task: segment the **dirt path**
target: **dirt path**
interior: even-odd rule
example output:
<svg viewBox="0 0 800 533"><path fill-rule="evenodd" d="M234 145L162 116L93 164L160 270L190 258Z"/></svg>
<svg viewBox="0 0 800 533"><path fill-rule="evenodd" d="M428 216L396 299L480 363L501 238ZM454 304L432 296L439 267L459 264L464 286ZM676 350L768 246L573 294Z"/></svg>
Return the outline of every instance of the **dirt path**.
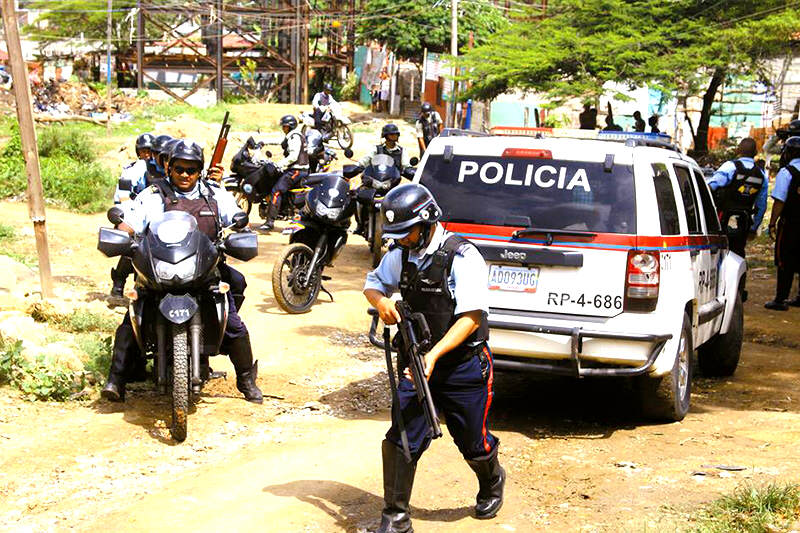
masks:
<svg viewBox="0 0 800 533"><path fill-rule="evenodd" d="M229 361L219 357L211 362L215 369L228 370L231 379L210 383L189 422L189 439L179 446L168 440L169 404L144 385L135 386L124 406L103 402L48 404L24 402L10 389L0 389L0 530L40 531L85 530L147 531L173 529L200 531L355 531L375 524L381 505L380 442L389 423L388 398L382 354L370 346L365 335L368 323L360 290L368 262L367 248L355 236L329 274L334 303L323 297L308 315L290 316L281 312L272 298L270 268L286 237L272 235L260 238L261 256L238 266L248 277L248 296L243 310L260 368L259 384L269 399L260 407L240 400ZM424 456L412 499L415 531L618 531L671 530L686 527L688 511L743 482L796 481L800 470L796 444L800 435L800 394L794 392L800 371L800 309L782 314L767 312L761 306L774 289L768 271L754 271L748 283L751 299L746 305L746 343L740 369L732 380L696 380L691 413L682 424L644 425L634 413L635 398L624 382L537 379L509 374L497 375L494 429L501 441L501 458L509 473L506 505L497 520L478 524L469 514L476 490L475 479L446 434ZM114 264L95 251L97 226L103 224L103 216L82 216L49 210L54 272L62 281L87 287L87 299L98 297L108 289L107 270ZM4 219L24 228L27 208L21 204L1 203ZM714 465L742 466L745 470L727 473Z"/></svg>

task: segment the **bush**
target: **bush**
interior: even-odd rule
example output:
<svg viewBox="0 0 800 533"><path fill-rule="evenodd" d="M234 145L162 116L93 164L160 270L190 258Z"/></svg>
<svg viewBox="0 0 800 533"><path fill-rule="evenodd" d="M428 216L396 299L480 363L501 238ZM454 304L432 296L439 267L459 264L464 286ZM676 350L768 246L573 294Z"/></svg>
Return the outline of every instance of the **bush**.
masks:
<svg viewBox="0 0 800 533"><path fill-rule="evenodd" d="M0 241L11 240L15 237L16 233L14 227L10 226L0 223Z"/></svg>
<svg viewBox="0 0 800 533"><path fill-rule="evenodd" d="M340 100L354 101L358 101L360 97L360 93L361 85L359 76L355 72L351 72L348 76L344 84L340 90Z"/></svg>
<svg viewBox="0 0 800 533"><path fill-rule="evenodd" d="M22 341L17 341L12 344L5 342L0 347L0 383L7 383L34 399L48 401L65 401L74 393L83 388L83 377L65 369L61 368L42 357L31 363L22 356Z"/></svg>
<svg viewBox="0 0 800 533"><path fill-rule="evenodd" d="M737 488L732 494L723 496L708 506L700 518L696 531L704 533L716 533L786 531L800 510L800 486L793 484L782 485L769 484L765 486L757 487L748 485Z"/></svg>
<svg viewBox="0 0 800 533"><path fill-rule="evenodd" d="M112 355L112 337L108 336L99 339L95 334L90 334L79 336L77 343L80 349L88 355L88 359L84 367L87 373L91 375L95 382L101 382L107 374L111 365Z"/></svg>
<svg viewBox="0 0 800 533"><path fill-rule="evenodd" d="M75 160L87 163L93 162L95 158L90 139L85 132L80 129L68 126L62 127L55 126L46 128L40 134L38 140L38 146L40 157L47 158L56 158L60 156L65 156Z"/></svg>

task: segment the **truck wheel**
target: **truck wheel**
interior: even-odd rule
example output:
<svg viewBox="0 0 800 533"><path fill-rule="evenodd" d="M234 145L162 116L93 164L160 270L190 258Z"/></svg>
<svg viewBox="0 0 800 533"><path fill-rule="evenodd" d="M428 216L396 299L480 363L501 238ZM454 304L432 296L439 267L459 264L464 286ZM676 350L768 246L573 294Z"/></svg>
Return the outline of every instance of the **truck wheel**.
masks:
<svg viewBox="0 0 800 533"><path fill-rule="evenodd" d="M743 334L743 304L741 294L737 294L728 332L724 334L719 333L698 348L698 363L703 375L710 377L724 377L733 375L738 365L741 353Z"/></svg>
<svg viewBox="0 0 800 533"><path fill-rule="evenodd" d="M692 372L692 359L693 349L691 323L689 317L684 313L683 323L674 364L670 374L655 378L647 375L641 376L637 379L637 389L643 414L648 418L664 421L681 421L688 412L690 403Z"/></svg>

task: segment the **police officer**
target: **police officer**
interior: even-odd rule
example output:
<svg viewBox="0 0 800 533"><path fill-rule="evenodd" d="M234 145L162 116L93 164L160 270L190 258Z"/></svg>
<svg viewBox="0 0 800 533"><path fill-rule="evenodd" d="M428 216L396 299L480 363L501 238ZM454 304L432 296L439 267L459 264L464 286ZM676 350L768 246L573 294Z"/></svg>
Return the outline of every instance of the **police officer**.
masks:
<svg viewBox="0 0 800 533"><path fill-rule="evenodd" d="M284 152L284 158L276 163L276 168L283 173L273 187L271 193L271 199L266 221L257 229L267 231L274 227L274 221L279 213L283 197L289 189L298 184L303 177L307 175L309 167L309 158L306 146L306 138L303 131L303 126L298 124L297 119L292 115L284 115L280 121L281 127L285 135L282 145Z"/></svg>
<svg viewBox="0 0 800 533"><path fill-rule="evenodd" d="M322 91L315 94L312 100L313 112L313 116L315 123L315 128L319 130L323 130L323 124L322 119L327 108L331 105L336 102L331 93L333 88L331 83L325 83Z"/></svg>
<svg viewBox="0 0 800 533"><path fill-rule="evenodd" d="M756 164L754 158L757 152L755 139L748 137L741 140L737 149L738 158L724 163L707 182L715 196L717 207L720 212L720 220L723 230L727 230L730 249L744 259L746 240L755 236L763 218L767 205L768 181L764 170ZM729 231L732 221L735 221L736 231Z"/></svg>
<svg viewBox="0 0 800 533"><path fill-rule="evenodd" d="M178 210L190 213L197 219L198 227L214 241L218 239L219 228L231 225L234 216L241 211L232 195L215 183L201 178L204 160L203 149L194 141L180 140L173 147L169 164L169 179L158 181L140 194L127 211L119 228L132 234L142 234L150 223L161 216L165 211ZM234 283L241 283L242 275L222 261L219 266L221 279L232 284L229 293L229 311L224 338L220 351L229 355L236 372L236 386L249 402L259 403L263 401L262 394L256 384L257 366L253 359L248 330L238 314L238 305L234 298ZM123 322L116 331L109 377L101 393L104 398L114 401L124 401L125 385L130 369L133 365L132 358L141 357L133 332L129 314L125 314Z"/></svg>
<svg viewBox="0 0 800 533"><path fill-rule="evenodd" d="M384 237L395 242L378 267L367 275L364 293L385 324L395 324L400 318L391 296L397 288L413 311L424 314L430 327L432 348L425 356L426 374L436 407L445 414L448 428L459 450L477 476L479 484L475 513L478 518L494 518L502 504L506 475L497 458L499 440L488 429L488 411L493 395L493 360L487 344L488 334L487 267L478 249L461 237L447 232L438 222L442 212L428 189L418 184L404 184L393 189L385 197L381 209L384 220ZM418 459L431 443L423 411L418 401L410 373L406 369L398 384L399 408L407 433L412 459L408 464L401 449L401 435L393 408L393 421L382 445L384 488L384 505L379 533L412 531L409 508L409 501Z"/></svg>
<svg viewBox="0 0 800 533"><path fill-rule="evenodd" d="M162 151L166 151L168 142L173 141L173 137L163 134L155 137L151 150L153 157L151 161L147 164L148 169L147 174L147 179L148 185L159 179L163 179L165 176L165 169L159 164L159 157Z"/></svg>
<svg viewBox="0 0 800 533"><path fill-rule="evenodd" d="M430 103L426 102L422 104L420 114L416 121L416 130L421 159L431 140L440 134L443 126L443 122L438 112L433 109Z"/></svg>
<svg viewBox="0 0 800 533"><path fill-rule="evenodd" d="M788 310L789 305L800 307L800 296L787 303L795 273L800 273L800 136L795 136L787 139L784 145L781 158L781 169L776 176L775 184L772 194L773 204L769 227L770 235L775 238L775 261L777 268L777 284L775 300L765 303L767 309L782 311Z"/></svg>
<svg viewBox="0 0 800 533"><path fill-rule="evenodd" d="M114 204L120 204L133 198L147 186L147 165L151 161L153 144L155 137L149 133L145 133L138 136L135 143L135 148L137 159L124 167L120 176L114 195ZM111 269L112 287L110 295L116 298L122 297L125 283L127 278L133 271L131 258L124 256L119 259L117 267Z"/></svg>
<svg viewBox="0 0 800 533"><path fill-rule="evenodd" d="M394 123L389 123L384 125L381 131L381 138L385 140L383 143L375 146L371 152L360 160L359 159L358 165L365 169L370 164L372 156L379 154L385 154L390 156L394 161L398 169L402 172L405 167L411 166L410 157L407 150L406 150L398 144L400 133L399 129Z"/></svg>

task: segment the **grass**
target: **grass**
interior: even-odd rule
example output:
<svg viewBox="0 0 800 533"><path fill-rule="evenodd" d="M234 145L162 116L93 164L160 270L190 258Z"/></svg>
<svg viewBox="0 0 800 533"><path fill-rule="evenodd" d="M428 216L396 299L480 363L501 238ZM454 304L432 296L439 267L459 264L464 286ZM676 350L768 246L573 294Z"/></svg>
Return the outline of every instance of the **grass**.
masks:
<svg viewBox="0 0 800 533"><path fill-rule="evenodd" d="M692 531L699 533L765 533L775 531L788 531L793 522L800 517L800 484L779 484L771 483L763 486L746 485L735 489L733 493L721 497L707 506L701 513Z"/></svg>
<svg viewBox="0 0 800 533"><path fill-rule="evenodd" d="M50 305L45 302L37 302L30 307L29 313L33 319L39 322L46 322L64 332L71 333L104 332L109 333L114 331L118 324L116 320L84 309L76 309L67 314L61 314Z"/></svg>
<svg viewBox="0 0 800 533"><path fill-rule="evenodd" d="M35 255L25 245L17 240L17 233L14 227L6 224L0 223L0 255L6 255L28 267L31 268L37 265L37 261Z"/></svg>

